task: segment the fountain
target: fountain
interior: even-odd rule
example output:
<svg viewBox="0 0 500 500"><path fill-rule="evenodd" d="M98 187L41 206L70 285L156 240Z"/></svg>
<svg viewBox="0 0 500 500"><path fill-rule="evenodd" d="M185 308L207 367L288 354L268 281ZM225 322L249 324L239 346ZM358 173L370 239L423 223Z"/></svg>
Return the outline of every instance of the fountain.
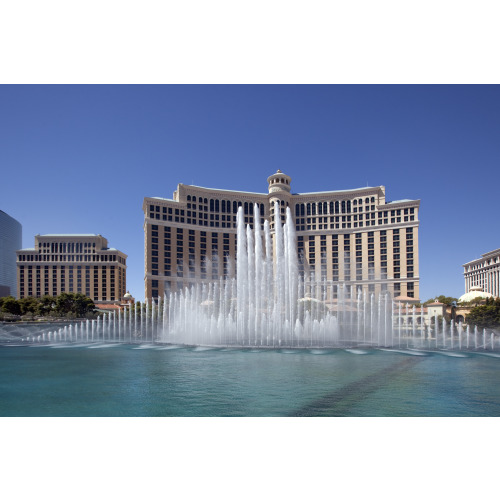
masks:
<svg viewBox="0 0 500 500"><path fill-rule="evenodd" d="M243 211L239 210L237 217L238 244L237 251L237 279L222 280L208 284L199 284L171 294L163 303L162 318L156 321L161 326L160 342L190 345L229 346L266 348L289 347L293 348L316 347L323 348L354 346L395 347L462 350L464 332L461 324L455 325L453 321L448 325L444 317L440 330L437 316L434 323L434 331L429 327L427 337L422 309L418 317L415 307L393 302L389 295L376 295L358 291L356 297L351 299L347 285L317 280L315 274L299 273L299 261L296 249L296 234L291 212L287 207L286 222L283 226L278 216L275 221L274 242L267 220L262 230L257 223L253 229L244 225ZM493 333L488 344L485 331L480 340L475 329L475 349L495 349L497 342ZM258 208L254 206L254 221L259 220ZM274 213L280 213L278 203Z"/></svg>
<svg viewBox="0 0 500 500"><path fill-rule="evenodd" d="M245 227L243 211L240 206L237 216L237 278L223 279L206 284L199 283L159 299L106 314L94 320L77 321L65 326L46 324L31 326L26 335L17 334L16 338L28 343L81 342L134 343L165 343L170 344L264 348L326 348L364 346L390 348L496 350L499 342L493 333L488 337L486 330L480 333L476 326L473 332L442 318L441 326L436 315L433 324L428 326L427 335L422 309L418 315L415 307L394 302L388 294L373 295L359 290L353 295L347 285L317 279L315 272L299 272L301 264L298 257L295 228L290 209L286 209L286 221L283 226L279 216L275 218L274 238L268 220L262 228L257 224ZM254 222L261 219L256 204L254 210ZM280 214L280 206L275 204L275 213Z"/></svg>

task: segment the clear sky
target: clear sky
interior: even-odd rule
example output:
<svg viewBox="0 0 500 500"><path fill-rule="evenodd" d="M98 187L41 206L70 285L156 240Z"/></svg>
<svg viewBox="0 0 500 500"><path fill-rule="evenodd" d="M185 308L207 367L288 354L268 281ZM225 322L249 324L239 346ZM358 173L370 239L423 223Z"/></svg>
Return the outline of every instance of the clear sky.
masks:
<svg viewBox="0 0 500 500"><path fill-rule="evenodd" d="M0 208L23 225L23 247L33 247L35 233L101 233L112 246L128 254L127 288L139 301L144 297L144 242L142 205L144 196L171 197L178 183L267 193L267 177L279 168L292 177L292 192L347 189L384 184L387 200L420 199L420 296L422 300L441 294L459 296L464 292L463 264L500 247L498 210L500 170L500 86L451 85L285 86L277 85L191 86L76 86L0 85Z"/></svg>

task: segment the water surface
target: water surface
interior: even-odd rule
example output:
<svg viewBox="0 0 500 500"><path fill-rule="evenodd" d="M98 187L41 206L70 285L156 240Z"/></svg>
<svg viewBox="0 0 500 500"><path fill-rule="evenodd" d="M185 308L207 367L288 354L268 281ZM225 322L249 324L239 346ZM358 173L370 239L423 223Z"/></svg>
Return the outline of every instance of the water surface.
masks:
<svg viewBox="0 0 500 500"><path fill-rule="evenodd" d="M173 346L138 346L110 344L62 344L51 346L4 346L0 348L0 416L371 416L500 416L500 357L461 352L461 357L451 356L449 352L395 351L362 349L258 350L195 348L177 348Z"/></svg>

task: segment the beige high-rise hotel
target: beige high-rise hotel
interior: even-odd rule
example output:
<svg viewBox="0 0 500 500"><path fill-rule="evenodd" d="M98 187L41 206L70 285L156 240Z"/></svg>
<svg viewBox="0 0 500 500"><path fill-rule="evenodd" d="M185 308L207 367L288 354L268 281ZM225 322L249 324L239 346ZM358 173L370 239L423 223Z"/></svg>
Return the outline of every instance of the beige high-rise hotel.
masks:
<svg viewBox="0 0 500 500"><path fill-rule="evenodd" d="M492 251L482 254L481 258L474 260L463 265L464 269L465 287L465 293L467 293L474 287L480 287L485 292L490 293L496 297L500 297L500 248Z"/></svg>
<svg viewBox="0 0 500 500"><path fill-rule="evenodd" d="M267 219L273 234L275 217L280 216L285 223L286 207L290 207L297 233L297 250L302 259L301 272L314 273L315 280L344 285L347 296L352 296L360 290L372 293L389 292L395 297L404 296L419 298L418 221L419 200L386 201L385 186L380 186L338 191L329 191L295 194L291 192L291 178L279 170L268 178L268 193L258 193L215 189L179 184L171 199L146 196L143 203L145 240L145 294L148 299L155 298L198 282L207 282L235 276L236 238L236 218L238 207L243 207L245 222L254 227L254 204L258 204L261 228ZM274 213L275 202L279 203L279 214Z"/></svg>
<svg viewBox="0 0 500 500"><path fill-rule="evenodd" d="M89 297L96 303L112 303L121 300L126 292L126 261L127 255L117 249L109 248L107 239L100 235L90 234L48 234L44 235L36 235L34 248L17 250L17 257L18 297L22 298L31 296L36 297L47 295L56 296L64 292L71 293L81 293Z"/></svg>

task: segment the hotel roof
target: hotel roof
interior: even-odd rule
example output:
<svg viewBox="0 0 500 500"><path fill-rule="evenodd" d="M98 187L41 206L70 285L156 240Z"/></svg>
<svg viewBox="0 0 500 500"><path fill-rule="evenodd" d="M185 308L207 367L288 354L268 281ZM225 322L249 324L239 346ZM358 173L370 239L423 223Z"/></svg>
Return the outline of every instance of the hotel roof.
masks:
<svg viewBox="0 0 500 500"><path fill-rule="evenodd" d="M328 194L335 193L344 193L356 191L360 191L376 189L382 186L372 187L368 187L350 189L340 190L311 192L301 193L292 193L293 196L300 195ZM237 193L245 193L258 195L267 197L268 193L262 193L252 192L237 190L233 190L214 188L210 188L193 185L185 185L183 186L199 188L208 190L228 192Z"/></svg>
<svg viewBox="0 0 500 500"><path fill-rule="evenodd" d="M267 193L262 193L252 192L237 190L232 190L216 188L212 188L204 187L193 185L184 185L184 186L188 187L192 187L213 191L231 192L234 193L244 193L267 196Z"/></svg>
<svg viewBox="0 0 500 500"><path fill-rule="evenodd" d="M368 186L366 187L349 189L339 190L322 191L314 192L296 193L292 193L292 196L302 195L301 196L307 195L326 194L344 193L364 191L376 189L384 187L380 186L372 187ZM188 188L191 187L208 191L216 191L232 193L236 193L249 194L263 196L268 196L268 193L262 192L254 192L239 190L233 190L217 188L212 188L193 185L179 184L179 186L183 186ZM154 199L168 201L176 201L168 198L150 196L145 198ZM412 200L402 200L405 201L414 201Z"/></svg>
<svg viewBox="0 0 500 500"><path fill-rule="evenodd" d="M367 187L349 189L339 190L321 191L315 192L293 193L293 195L306 195L323 194L342 193L346 193L358 191L363 191L377 189L382 187L383 186L378 186L374 187L370 186L365 186Z"/></svg>
<svg viewBox="0 0 500 500"><path fill-rule="evenodd" d="M492 257L498 255L500 252L500 248L495 250L494 250L481 255L481 257L468 262L462 265L463 267L477 262L480 262L490 257Z"/></svg>
<svg viewBox="0 0 500 500"><path fill-rule="evenodd" d="M387 202L386 205L391 204L403 203L417 201L419 200L405 199L401 199L403 200L398 200Z"/></svg>
<svg viewBox="0 0 500 500"><path fill-rule="evenodd" d="M39 234L35 236L52 237L97 237L101 236L102 238L102 235L96 234L42 234L44 235Z"/></svg>

